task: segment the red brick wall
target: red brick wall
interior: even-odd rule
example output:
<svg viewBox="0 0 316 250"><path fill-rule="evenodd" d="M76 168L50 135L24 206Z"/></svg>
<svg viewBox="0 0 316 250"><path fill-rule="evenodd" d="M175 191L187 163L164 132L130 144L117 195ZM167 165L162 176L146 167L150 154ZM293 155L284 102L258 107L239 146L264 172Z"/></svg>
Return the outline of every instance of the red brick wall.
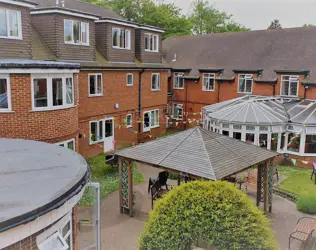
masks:
<svg viewBox="0 0 316 250"><path fill-rule="evenodd" d="M83 136L79 139L80 149L80 153L86 157L94 156L104 152L103 143L89 145L90 131L90 121L104 119L107 117L114 117L115 128L114 132L115 144L115 148L117 149L123 146L127 146L137 142L139 121L144 118L138 116L139 102L139 71L130 71L81 71L79 75L79 127ZM147 70L142 73L142 102L143 110L160 109L160 127L152 130L152 136L159 136L165 132L165 118L163 111L167 105L168 75L167 71L153 71ZM102 73L103 85L103 96L95 97L89 97L89 84L88 77L90 73ZM160 91L151 91L151 77L152 73L160 73ZM132 114L132 128L127 128L123 125L127 114ZM133 73L134 77L134 82L133 86L127 86L126 81L126 73ZM119 109L114 108L115 103L119 103Z"/></svg>
<svg viewBox="0 0 316 250"><path fill-rule="evenodd" d="M0 137L9 138L14 138L45 141L51 143L60 142L77 137L78 132L78 111L77 106L66 109L46 111L32 111L31 79L31 74L11 74L10 79L12 109L12 113L0 113ZM74 98L76 105L77 97L76 78L74 75L74 89L75 93ZM76 148L78 151L78 143L76 143Z"/></svg>

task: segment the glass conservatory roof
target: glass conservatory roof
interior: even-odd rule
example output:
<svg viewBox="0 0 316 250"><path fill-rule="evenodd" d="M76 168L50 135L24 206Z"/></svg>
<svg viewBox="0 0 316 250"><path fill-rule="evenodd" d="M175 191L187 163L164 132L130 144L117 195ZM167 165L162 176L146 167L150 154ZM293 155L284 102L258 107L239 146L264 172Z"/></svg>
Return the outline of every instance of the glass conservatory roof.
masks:
<svg viewBox="0 0 316 250"><path fill-rule="evenodd" d="M259 96L245 96L239 98L204 107L204 111L208 112L208 116L220 122L243 124L264 125L274 125L291 123L295 123L307 125L316 125L316 101L302 100L295 98L269 97Z"/></svg>

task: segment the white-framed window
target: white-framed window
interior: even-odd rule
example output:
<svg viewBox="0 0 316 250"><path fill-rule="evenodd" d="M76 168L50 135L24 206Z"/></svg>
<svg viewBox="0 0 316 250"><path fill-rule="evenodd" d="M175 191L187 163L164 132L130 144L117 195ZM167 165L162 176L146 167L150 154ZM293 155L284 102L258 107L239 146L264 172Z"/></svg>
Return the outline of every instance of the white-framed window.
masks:
<svg viewBox="0 0 316 250"><path fill-rule="evenodd" d="M174 84L173 88L176 89L183 89L184 87L184 73L176 72L174 74Z"/></svg>
<svg viewBox="0 0 316 250"><path fill-rule="evenodd" d="M128 29L116 28L112 28L112 44L113 48L124 49L131 49L131 31Z"/></svg>
<svg viewBox="0 0 316 250"><path fill-rule="evenodd" d="M69 20L65 19L64 22L64 40L66 44L74 44L85 45L89 45L89 23L72 20Z"/></svg>
<svg viewBox="0 0 316 250"><path fill-rule="evenodd" d="M42 110L59 109L66 108L74 106L74 93L73 74L32 74L32 100L33 110Z"/></svg>
<svg viewBox="0 0 316 250"><path fill-rule="evenodd" d="M98 142L103 142L105 137L104 135L105 133L104 128L104 124L105 120L99 120L97 121L90 121L90 145L93 144L100 143Z"/></svg>
<svg viewBox="0 0 316 250"><path fill-rule="evenodd" d="M102 74L100 73L96 74L90 74L88 75L89 81L89 97L98 96L102 96L103 94L103 87Z"/></svg>
<svg viewBox="0 0 316 250"><path fill-rule="evenodd" d="M253 75L251 74L239 74L238 87L238 93L252 93L253 77Z"/></svg>
<svg viewBox="0 0 316 250"><path fill-rule="evenodd" d="M152 79L151 90L154 91L159 91L160 89L160 73L153 73L152 75Z"/></svg>
<svg viewBox="0 0 316 250"><path fill-rule="evenodd" d="M298 96L299 78L299 76L282 76L281 85L281 95L288 96Z"/></svg>
<svg viewBox="0 0 316 250"><path fill-rule="evenodd" d="M10 83L10 79L9 75L0 75L0 113L2 112L6 112L11 111L11 98Z"/></svg>
<svg viewBox="0 0 316 250"><path fill-rule="evenodd" d="M143 119L143 130L144 132L148 131L153 128L159 127L160 126L159 121L159 110L157 109L158 110L153 110L144 112Z"/></svg>
<svg viewBox="0 0 316 250"><path fill-rule="evenodd" d="M70 216L69 218L63 225L60 229L59 232L69 247L67 250L72 250L73 248L73 240L72 233L73 235L72 223L72 219Z"/></svg>
<svg viewBox="0 0 316 250"><path fill-rule="evenodd" d="M127 86L133 86L133 74L132 73L128 73L127 76Z"/></svg>
<svg viewBox="0 0 316 250"><path fill-rule="evenodd" d="M202 90L205 91L214 91L215 87L215 74L211 73L204 73L203 76L203 83Z"/></svg>
<svg viewBox="0 0 316 250"><path fill-rule="evenodd" d="M132 114L128 114L126 117L126 127L128 128L132 127Z"/></svg>
<svg viewBox="0 0 316 250"><path fill-rule="evenodd" d="M21 16L21 12L19 11L1 8L0 9L0 38L18 39L22 39L22 35Z"/></svg>
<svg viewBox="0 0 316 250"><path fill-rule="evenodd" d="M181 120L183 119L183 105L181 104L173 104L173 118Z"/></svg>
<svg viewBox="0 0 316 250"><path fill-rule="evenodd" d="M64 147L72 150L75 151L75 139L71 139L63 142L61 142L55 143L58 145L62 147Z"/></svg>
<svg viewBox="0 0 316 250"><path fill-rule="evenodd" d="M65 250L72 250L72 247L70 247L62 236L60 232L56 232L50 236L45 240L39 244L38 245L38 249L41 250L48 250L52 249Z"/></svg>
<svg viewBox="0 0 316 250"><path fill-rule="evenodd" d="M145 33L145 51L148 52L159 52L159 36L155 34L149 33Z"/></svg>

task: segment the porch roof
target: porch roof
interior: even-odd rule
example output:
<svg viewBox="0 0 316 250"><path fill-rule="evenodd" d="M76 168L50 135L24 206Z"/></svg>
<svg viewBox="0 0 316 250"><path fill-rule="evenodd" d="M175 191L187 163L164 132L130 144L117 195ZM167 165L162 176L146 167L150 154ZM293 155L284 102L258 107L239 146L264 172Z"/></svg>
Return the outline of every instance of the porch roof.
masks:
<svg viewBox="0 0 316 250"><path fill-rule="evenodd" d="M115 155L163 168L186 174L211 180L218 180L236 173L258 164L266 160L271 159L278 155L277 153L222 135L208 131L200 127L195 127L176 134L130 148L118 151Z"/></svg>

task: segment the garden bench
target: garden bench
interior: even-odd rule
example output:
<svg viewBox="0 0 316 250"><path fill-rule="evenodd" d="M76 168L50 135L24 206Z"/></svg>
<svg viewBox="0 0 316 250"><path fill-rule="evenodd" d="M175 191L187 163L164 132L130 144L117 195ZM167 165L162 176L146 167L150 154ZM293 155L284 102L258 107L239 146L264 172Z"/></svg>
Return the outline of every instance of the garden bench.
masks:
<svg viewBox="0 0 316 250"><path fill-rule="evenodd" d="M108 155L106 155L105 158L105 163L111 167L118 167L119 163L118 160L118 156L110 154Z"/></svg>
<svg viewBox="0 0 316 250"><path fill-rule="evenodd" d="M309 239L316 227L316 219L308 217L303 217L299 219L296 225L294 232L290 235L289 240L289 250L290 248L291 239L295 239L304 242Z"/></svg>

